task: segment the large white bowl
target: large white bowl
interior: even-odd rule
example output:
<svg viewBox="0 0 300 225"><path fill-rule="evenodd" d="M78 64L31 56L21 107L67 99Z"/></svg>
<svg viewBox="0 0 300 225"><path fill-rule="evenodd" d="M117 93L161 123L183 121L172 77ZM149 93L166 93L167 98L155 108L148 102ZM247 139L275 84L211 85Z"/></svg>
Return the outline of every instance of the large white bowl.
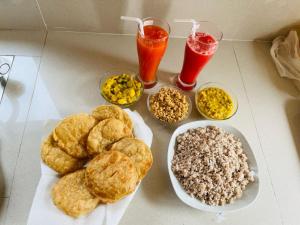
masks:
<svg viewBox="0 0 300 225"><path fill-rule="evenodd" d="M192 207L200 210L218 213L225 212L235 211L243 208L249 205L254 202L258 195L259 191L259 183L258 168L255 156L250 146L245 138L242 133L235 128L229 125L220 122L208 121L196 121L189 123L185 124L177 128L174 132L171 138L168 149L168 168L169 174L173 187L178 198L188 205ZM255 181L247 185L247 186L241 198L234 201L233 203L222 206L211 206L204 203L197 199L192 197L186 193L178 181L173 172L171 168L172 161L175 149L176 141L176 137L180 134L185 132L191 128L205 127L211 125L216 126L223 129L228 132L232 133L240 139L243 145L244 151L248 158L248 162L250 170L254 172Z"/></svg>

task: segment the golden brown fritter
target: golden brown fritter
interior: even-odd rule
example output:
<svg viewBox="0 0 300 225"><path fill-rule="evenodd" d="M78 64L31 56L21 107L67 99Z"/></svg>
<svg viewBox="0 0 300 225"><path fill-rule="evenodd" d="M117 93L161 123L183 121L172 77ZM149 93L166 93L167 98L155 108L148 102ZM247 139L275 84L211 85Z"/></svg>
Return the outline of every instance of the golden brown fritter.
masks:
<svg viewBox="0 0 300 225"><path fill-rule="evenodd" d="M42 145L41 156L42 159L44 163L61 175L72 172L79 169L83 167L85 160L75 158L69 155L60 148L58 147L53 138L51 134L47 139L45 139Z"/></svg>
<svg viewBox="0 0 300 225"><path fill-rule="evenodd" d="M52 187L52 198L53 202L56 206L67 214L75 218L88 213L95 209L98 204L100 200L89 192L86 186L84 181L85 177L85 170L83 169L67 175L58 180L58 182Z"/></svg>
<svg viewBox="0 0 300 225"><path fill-rule="evenodd" d="M146 174L151 167L152 165L153 160L151 151L149 147L142 141L138 139L132 138L124 138L119 141L113 144L110 150L114 150L119 151L125 154L133 160L135 166L136 166L139 177L139 179L142 179Z"/></svg>
<svg viewBox="0 0 300 225"><path fill-rule="evenodd" d="M92 115L94 117L98 120L101 121L105 119L113 118L118 119L124 122L131 130L133 129L133 125L131 120L128 114L118 106L114 105L101 105L93 110Z"/></svg>
<svg viewBox="0 0 300 225"><path fill-rule="evenodd" d="M131 159L123 153L116 151L110 151L99 154L93 160L88 163L86 170L86 184L90 192L96 196L100 197L103 203L111 203L116 201L126 196L134 191L138 182L138 174L136 169Z"/></svg>
<svg viewBox="0 0 300 225"><path fill-rule="evenodd" d="M109 118L111 119L106 119L101 121L93 128L89 134L87 141L87 149L89 154L93 156L102 152L110 145L115 142L125 137L129 137L133 136L131 131L123 122L119 120L114 118Z"/></svg>
<svg viewBox="0 0 300 225"><path fill-rule="evenodd" d="M76 158L85 158L89 155L86 150L86 142L87 136L90 131L97 123L94 117L84 113L73 115L67 117L61 121L53 131L53 138L64 151L70 155Z"/></svg>

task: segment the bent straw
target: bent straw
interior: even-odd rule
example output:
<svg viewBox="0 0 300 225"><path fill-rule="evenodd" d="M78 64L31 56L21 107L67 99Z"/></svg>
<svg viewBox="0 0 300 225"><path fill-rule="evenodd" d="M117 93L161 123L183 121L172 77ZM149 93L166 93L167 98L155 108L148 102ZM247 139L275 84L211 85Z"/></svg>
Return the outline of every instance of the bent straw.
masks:
<svg viewBox="0 0 300 225"><path fill-rule="evenodd" d="M195 21L197 20L191 19L175 19L174 22L179 22L188 23L192 23L192 37L195 38L195 35L197 30L200 26L199 22Z"/></svg>
<svg viewBox="0 0 300 225"><path fill-rule="evenodd" d="M120 18L121 20L132 21L137 22L139 24L141 31L141 36L144 37L144 33L143 22L140 18L135 17L121 16Z"/></svg>

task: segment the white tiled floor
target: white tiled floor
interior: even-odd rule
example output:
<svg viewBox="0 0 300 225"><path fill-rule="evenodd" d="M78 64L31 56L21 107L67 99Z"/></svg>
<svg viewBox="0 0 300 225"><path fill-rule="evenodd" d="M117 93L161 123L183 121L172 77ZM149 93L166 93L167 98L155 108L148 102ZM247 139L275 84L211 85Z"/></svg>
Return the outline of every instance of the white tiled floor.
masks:
<svg viewBox="0 0 300 225"><path fill-rule="evenodd" d="M15 170L23 138L24 131L27 121L28 112L30 107L33 93L40 63L40 56L42 51L45 35L43 32L7 31L0 31L0 55L15 55L8 81L0 106L0 131L1 177L0 184L1 188L0 192L1 196L7 198L1 198L0 217L0 224L4 225L10 196L12 188L12 183L15 176ZM29 173L26 177L30 177Z"/></svg>
<svg viewBox="0 0 300 225"><path fill-rule="evenodd" d="M296 212L300 205L299 154L296 148L300 146L299 134L300 130L296 124L300 116L300 108L298 104L298 93L290 82L279 78L268 54L269 44L223 42L216 55L199 77L199 83L210 81L219 81L229 86L237 95L239 102L238 114L226 122L236 127L244 133L255 153L259 162L261 189L257 201L248 208L227 215L224 224L298 225L300 217ZM45 120L57 118L73 113L84 111L88 112L95 106L104 102L98 94L98 83L101 75L110 70L119 69L136 70L137 61L134 37L128 36L116 36L62 32L50 32L47 37L46 46L43 53L37 82L26 123L22 120L18 134L13 138L7 139L7 146L1 149L2 156L8 152L9 144L19 146L14 148L9 156L5 155L12 163L6 163L1 156L1 165L7 165L5 185L9 183L9 177L14 176L13 184L4 195L10 197L7 211L1 211L6 217L6 225L25 225L40 174L39 159L39 149ZM166 151L169 139L173 129L163 127L152 119L145 108L145 97L133 108L140 112L155 133L153 145L154 163L152 170L143 183L135 198L122 219L121 224L216 224L215 216L192 209L180 202L173 192L166 170ZM160 66L159 79L163 82L167 82L173 74L179 71L182 63L184 39L171 39L167 52ZM25 116L30 104L28 99L33 90L29 83L34 83L39 63L39 57L22 57L16 56L16 64L30 79L21 76L17 78L26 88L18 98L25 98L22 109ZM36 40L37 49L32 49L26 53L35 55L42 50L42 42ZM199 119L197 112L193 110L190 121ZM10 116L10 110L5 110L1 102L0 108ZM0 46L6 46L1 40L0 31ZM7 164L17 165L14 172L14 167ZM24 64L31 67L24 69ZM15 52L19 52L17 46Z"/></svg>
<svg viewBox="0 0 300 225"><path fill-rule="evenodd" d="M268 166L274 187L283 216L284 221L288 224L300 224L300 219L298 211L300 207L300 165L299 161L300 157L300 135L300 130L299 126L300 116L300 106L299 93L290 81L285 79L280 78L277 74L271 58L266 56L269 52L269 45L264 44L242 43L234 43L234 48L236 52L241 72L252 108L257 129Z"/></svg>
<svg viewBox="0 0 300 225"><path fill-rule="evenodd" d="M43 44L45 40L46 36L46 32L42 31L18 31L10 30L6 31L2 30L4 31L0 31L0 55L11 55L34 56L41 56L42 52Z"/></svg>
<svg viewBox="0 0 300 225"><path fill-rule="evenodd" d="M11 190L11 184L13 180L15 168L20 147L22 140L25 125L26 125L28 111L31 103L31 100L35 85L40 57L28 57L16 56L14 60L13 64L5 90L1 104L0 111L0 129L1 151L1 172L3 175L3 180L1 180L1 197L9 197Z"/></svg>

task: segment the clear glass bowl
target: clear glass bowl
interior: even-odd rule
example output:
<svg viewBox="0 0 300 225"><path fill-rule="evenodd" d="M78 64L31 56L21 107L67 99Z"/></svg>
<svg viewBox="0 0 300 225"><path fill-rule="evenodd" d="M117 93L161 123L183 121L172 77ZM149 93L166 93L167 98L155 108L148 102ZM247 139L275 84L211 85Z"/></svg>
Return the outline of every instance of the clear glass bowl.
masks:
<svg viewBox="0 0 300 225"><path fill-rule="evenodd" d="M238 101L235 95L229 88L225 87L225 85L219 83L213 82L209 82L200 86L197 90L195 94L195 104L198 111L204 118L211 120L226 120L230 118L235 115L238 109ZM221 89L224 91L231 97L233 104L233 109L231 113L228 117L222 119L212 118L207 115L203 112L202 112L198 106L197 101L198 103L198 93L204 89L209 88L214 88L212 87Z"/></svg>
<svg viewBox="0 0 300 225"><path fill-rule="evenodd" d="M190 97L187 95L182 91L178 88L174 86L162 85L158 87L158 91L152 94L149 94L147 100L147 106L148 110L152 116L154 118L161 123L165 125L177 126L179 125L189 117L192 111L192 103ZM166 88L170 88L174 89L178 91L183 95L186 97L188 104L188 110L185 116L185 117L178 121L174 122L168 122L161 120L155 116L151 109L150 104L150 100L153 95L157 94L160 89L165 87Z"/></svg>
<svg viewBox="0 0 300 225"><path fill-rule="evenodd" d="M143 94L144 90L144 86L142 80L141 82L136 74L136 73L126 71L122 72L110 72L103 76L100 80L100 93L103 98L108 102L112 104L117 105L124 108L134 105L137 101L138 102ZM130 103L124 104L120 104L114 101L113 101L109 98L103 93L103 87L106 81L110 78L117 75L123 75L121 74L126 74L131 76L134 80L136 80L141 83L140 93L141 93L139 97L134 101Z"/></svg>

